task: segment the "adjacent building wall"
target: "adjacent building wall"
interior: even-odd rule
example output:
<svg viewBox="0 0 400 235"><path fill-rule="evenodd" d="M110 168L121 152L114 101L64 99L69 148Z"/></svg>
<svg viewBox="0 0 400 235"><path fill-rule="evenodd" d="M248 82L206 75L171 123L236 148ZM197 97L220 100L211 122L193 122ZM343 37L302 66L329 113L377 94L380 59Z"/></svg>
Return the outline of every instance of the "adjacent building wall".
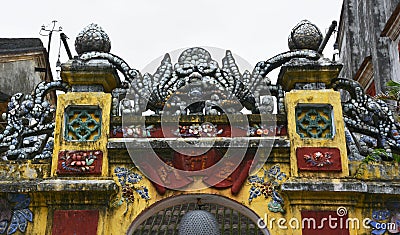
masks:
<svg viewBox="0 0 400 235"><path fill-rule="evenodd" d="M0 38L0 91L10 96L19 92L26 94L30 94L34 89L38 83L44 80L48 81L52 81L52 76L50 70L47 65L47 53L41 40L37 38ZM47 77L46 74L46 69L47 71Z"/></svg>
<svg viewBox="0 0 400 235"><path fill-rule="evenodd" d="M387 37L382 37L381 34L387 21L396 7L400 0L344 0L343 3L339 29L338 39L340 55L341 60L344 65L340 75L342 77L354 79L356 74L365 58L371 55L373 67L373 76L377 93L378 95L381 91L386 92L385 83L390 80L400 81L400 70L398 46L398 42L393 41Z"/></svg>

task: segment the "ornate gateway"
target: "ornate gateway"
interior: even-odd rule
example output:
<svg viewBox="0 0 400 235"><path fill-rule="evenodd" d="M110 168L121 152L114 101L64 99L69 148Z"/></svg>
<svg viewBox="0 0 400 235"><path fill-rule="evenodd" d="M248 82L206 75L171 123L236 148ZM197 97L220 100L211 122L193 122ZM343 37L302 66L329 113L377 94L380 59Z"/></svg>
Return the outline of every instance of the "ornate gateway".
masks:
<svg viewBox="0 0 400 235"><path fill-rule="evenodd" d="M385 202L390 200L390 210L384 218L399 218L398 203L400 178L396 158L399 148L398 126L386 104L365 94L359 84L352 80L338 77L342 64L323 57L322 52L335 24L324 38L319 29L308 21L302 21L290 33L288 42L290 50L256 64L252 71L241 71L229 49L221 61L214 60L210 49L195 47L183 50L175 62L167 52L154 73L142 73L131 67L122 58L110 53L111 45L109 37L98 25L90 24L76 37L75 46L78 56L62 64L61 81L39 84L32 95L15 94L11 99L6 115L7 125L0 137L2 161L0 165L0 234L12 234L18 231L30 234L176 234L314 234L318 225L318 234L354 234L359 232L377 232L377 216L365 223L363 229L346 226L325 227L320 224L304 226L303 220L331 218L343 221L369 215ZM57 97L57 107L52 107L45 99L46 93L53 89L65 91ZM271 70L281 67L277 83L272 82L267 76ZM125 77L122 82L117 71ZM343 99L347 90L349 99Z"/></svg>

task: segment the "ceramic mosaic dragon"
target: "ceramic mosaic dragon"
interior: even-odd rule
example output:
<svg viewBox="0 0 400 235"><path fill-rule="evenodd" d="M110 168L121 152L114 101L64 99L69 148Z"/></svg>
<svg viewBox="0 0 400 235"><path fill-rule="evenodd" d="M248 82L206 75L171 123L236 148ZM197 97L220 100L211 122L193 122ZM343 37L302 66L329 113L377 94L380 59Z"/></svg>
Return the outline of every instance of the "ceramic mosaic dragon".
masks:
<svg viewBox="0 0 400 235"><path fill-rule="evenodd" d="M273 85L267 76L269 72L294 59L310 61L317 61L322 58L317 45L321 45L322 35L318 31L316 37L304 42L289 40L291 50L257 63L252 72L246 70L241 74L231 52L227 50L221 66L213 59L208 51L202 48L196 47L184 50L179 57L177 63L172 64L170 55L166 54L157 70L154 74L146 73L142 75L139 71L130 67L122 58L110 53L111 44L107 35L98 25L91 24L82 31L76 39L75 46L78 55L77 59L84 63L89 63L94 60L106 60L124 75L125 79L121 86L113 91L113 115L119 115L128 111L138 115L149 109L158 114L163 110L172 115L189 114L197 114L216 115L224 113L239 113L242 106L254 113L266 112L272 114L275 105L266 95L276 97L278 113L284 113L284 93L280 84ZM6 116L7 124L5 131L0 136L0 152L4 160L21 159L38 159L51 157L52 147L52 135L54 128L54 108L43 98L52 89L68 90L68 85L60 81L47 83L40 83L35 90L32 95L15 94L11 99ZM344 79L335 79L331 88L347 90L350 94L351 99L343 104L344 120L347 127L346 137L349 148L355 151L353 155L366 156L375 148L386 148L390 161L392 149L396 151L400 148L399 126L394 120L391 112L385 103L374 99L365 94L361 86L355 81ZM201 96L201 102L188 102ZM134 97L125 97L129 93L133 93ZM188 90L182 90L186 85L190 85ZM309 48L310 43L315 44L314 48ZM358 132L362 137L356 136Z"/></svg>
<svg viewBox="0 0 400 235"><path fill-rule="evenodd" d="M386 149L387 155L381 157L385 160L392 160L392 150L399 152L400 150L400 125L395 121L392 113L388 106L383 100L375 99L365 93L363 89L359 83L353 80L341 78L337 78L332 83L332 87L337 90L342 89L348 91L350 99L342 104L344 121L347 127L350 132L346 133L348 145L356 145L355 151L359 152L355 154L367 155L371 153L372 148L361 148L363 145L373 147ZM357 133L362 134L361 138L356 138L353 133ZM374 143L374 138L377 141Z"/></svg>
<svg viewBox="0 0 400 235"><path fill-rule="evenodd" d="M169 54L165 55L158 69L153 75L146 73L142 76L139 71L130 68L127 63L117 56L110 53L102 52L87 52L82 54L79 58L85 61L96 59L106 59L125 75L125 80L139 97L139 99L131 98L141 108L136 113L141 113L149 108L157 113L162 110L168 102L178 110L180 114L184 110L179 110L181 106L185 107L185 104L181 104L186 98L190 100L190 96L200 96L205 99L209 100L211 104L215 103L222 106L232 100L237 100L245 107L255 113L259 113L259 106L263 104L258 101L260 96L270 92L274 94L278 94L279 86L271 84L271 81L266 77L269 72L294 58L304 58L314 60L318 60L321 55L315 51L311 50L301 50L285 52L270 59L258 63L251 73L246 70L242 75L229 49L222 61L223 66L220 68L217 62L212 59L210 53L202 48L197 47L190 48L182 52L177 63L173 65ZM181 90L185 85L199 83L199 88L192 86L187 91L187 97L183 94L185 90ZM192 113L205 107L205 103L200 107L188 107ZM223 111L232 112L238 112L241 110L227 109ZM172 96L176 93L180 93L180 96Z"/></svg>
<svg viewBox="0 0 400 235"><path fill-rule="evenodd" d="M55 108L49 102L45 100L45 96L51 91L56 89L64 91L68 91L68 85L62 81L42 82L37 85L32 95L25 95L21 93L13 94L7 108L7 112L3 117L7 122L4 132L0 136L0 152L4 160L25 159L35 159L50 158L52 153L53 145L54 117Z"/></svg>

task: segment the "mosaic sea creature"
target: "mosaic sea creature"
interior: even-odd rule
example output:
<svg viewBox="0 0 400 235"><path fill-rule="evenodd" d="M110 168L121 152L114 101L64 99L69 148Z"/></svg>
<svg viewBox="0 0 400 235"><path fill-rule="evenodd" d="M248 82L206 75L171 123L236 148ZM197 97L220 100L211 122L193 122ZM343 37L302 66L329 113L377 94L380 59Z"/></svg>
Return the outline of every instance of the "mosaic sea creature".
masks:
<svg viewBox="0 0 400 235"><path fill-rule="evenodd" d="M79 59L85 62L97 59L106 59L124 74L126 83L133 90L130 95L121 91L117 92L127 97L131 102L124 101L119 104L124 107L120 113L135 113L140 114L149 109L157 113L166 112L172 115L187 114L198 114L204 112L209 115L217 115L223 113L239 113L244 107L254 113L264 112L272 113L274 106L271 98L266 98L271 92L273 96L277 96L277 100L279 104L278 111L283 111L283 92L279 85L272 85L270 80L265 76L271 71L294 58L303 58L311 60L318 60L321 56L317 51L303 49L298 49L280 54L257 64L251 73L247 70L241 74L233 56L230 51L226 51L226 55L222 60L222 67L213 59L208 51L202 48L196 47L187 49L181 53L177 63L173 65L169 54L165 55L155 74L146 73L142 76L137 70L131 69L127 63L117 56L105 51L86 51L80 55ZM117 107L114 107L114 114L117 114ZM118 104L118 99L112 102Z"/></svg>

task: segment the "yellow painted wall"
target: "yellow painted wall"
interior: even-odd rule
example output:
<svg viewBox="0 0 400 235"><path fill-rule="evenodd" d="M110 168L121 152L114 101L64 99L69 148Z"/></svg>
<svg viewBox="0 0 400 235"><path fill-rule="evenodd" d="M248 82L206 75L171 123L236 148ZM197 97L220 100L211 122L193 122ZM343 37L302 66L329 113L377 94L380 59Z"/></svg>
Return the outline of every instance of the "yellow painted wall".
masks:
<svg viewBox="0 0 400 235"><path fill-rule="evenodd" d="M288 132L290 141L291 171L293 176L308 177L316 176L321 177L345 177L349 175L348 162L346 144L344 129L344 125L340 95L340 93L331 89L324 90L293 90L287 93L285 97L285 105L287 114ZM295 109L298 104L329 104L332 106L334 127L336 132L333 139L325 139L301 138L296 132L296 122ZM300 172L297 168L296 149L299 147L334 147L339 149L341 156L342 172L338 173L334 172Z"/></svg>
<svg viewBox="0 0 400 235"><path fill-rule="evenodd" d="M98 209L100 213L98 228L98 235L119 234L126 234L133 221L147 209L168 198L184 194L209 194L223 196L231 199L255 212L261 218L268 217L267 226L272 234L301 234L301 229L280 229L277 223L282 217L288 221L292 218L296 218L301 221L300 210L325 210L334 211L340 206L345 206L348 210L348 216L362 219L370 217L373 209L384 207L381 198L366 195L361 193L313 192L306 191L293 193L281 193L285 201L285 214L269 212L267 204L272 198L256 197L250 204L248 200L250 184L246 182L238 195L232 195L229 188L222 190L211 188L206 188L201 190L185 192L169 190L162 196L158 194L152 184L144 177L139 184L146 186L149 190L150 199L146 201L137 194L134 202L129 204L125 203L116 207L112 204L119 195L115 195L113 190L103 194L86 190L70 192L61 188L48 191L44 190L28 192L32 200L30 207L34 214L34 223L29 223L26 234L51 234L52 224L52 217L54 210L61 209L79 210ZM93 93L81 92L75 92L59 95L56 116L55 143L52 163L48 162L33 164L29 161L22 164L17 162L0 166L3 177L14 176L13 180L33 180L38 178L42 180L50 180L69 179L84 182L89 179L119 181L113 173L116 166L136 169L126 152L108 156L107 146L110 122L111 95L100 92ZM339 93L332 90L320 90L316 91L291 91L286 94L286 106L288 118L288 125L291 148L288 154L285 149L274 150L264 168L268 169L275 164L280 164L281 172L285 172L289 180L300 177L304 179L333 178L332 181L339 182L342 177L354 177L355 166L352 167L351 176L349 176L349 169ZM102 110L102 122L101 137L98 141L88 142L67 142L63 138L64 109L70 105L98 105ZM333 139L300 139L295 130L295 106L300 103L309 104L332 104L336 133ZM101 177L57 177L56 172L59 150L103 150L103 170ZM342 164L342 173L297 172L296 150L298 146L327 147L336 147L340 149ZM385 179L386 175L373 173L383 170L374 167L375 171L366 170L364 174L370 180L376 180ZM369 234L371 230L361 228L349 230L351 235L362 234ZM398 169L398 164L383 166L395 174ZM274 219L272 229L270 222L273 217ZM199 178L195 183L202 184ZM113 162L109 162L109 158L114 158Z"/></svg>
<svg viewBox="0 0 400 235"><path fill-rule="evenodd" d="M270 198L266 199L262 196L255 198L250 204L248 200L250 184L246 183L237 196L231 194L230 189L220 190L209 188L192 192L183 192L168 190L166 194L162 196L157 193L151 183L144 177L139 183L148 187L151 199L147 201L140 198L137 194L134 203L128 205L124 203L117 208L111 205L118 195L103 195L85 190L73 192L64 191L60 188L52 191L34 191L29 193L31 200L30 208L34 215L34 223L28 223L26 234L51 234L53 211L61 209L78 210L99 209L100 217L98 225L98 234L106 235L111 234L126 234L131 224L140 213L166 198L183 194L213 194L227 197L249 208L263 218L267 215L267 222L271 223L272 218L274 218L271 234L301 234L301 230L279 229L277 222L279 218L284 218L288 221L292 218L296 218L301 221L300 210L324 210L335 211L340 206L345 206L348 211L348 217L357 218L361 221L365 218L371 218L372 210L385 208L385 201L393 196L387 195L379 196L360 193L318 192L311 192L307 191L290 193L281 193L285 201L285 214L271 212L266 208ZM36 164L28 163L13 163L6 168L20 169L12 174L21 176L16 180L33 180L26 176L30 174L36 175L39 173L32 173L33 169L37 172L48 172L43 175L49 175L49 163ZM286 173L291 181L289 157L280 151L274 151L270 157L271 163L266 164L265 168L267 169L276 164L280 164L281 172ZM114 168L123 166L129 168L134 167L133 163L126 160L117 163L115 159L130 159L126 155L118 155L113 156L115 162L110 165L109 172L113 172ZM359 228L350 230L350 235L361 234L370 234L372 229ZM370 175L371 180L380 180ZM108 179L103 177L97 177L98 180ZM46 177L45 181L54 179ZM118 181L115 175L112 180ZM266 228L272 228L269 223ZM83 177L82 183L86 181ZM334 180L340 182L339 178Z"/></svg>
<svg viewBox="0 0 400 235"><path fill-rule="evenodd" d="M62 150L101 150L103 153L102 176L106 176L108 172L107 147L107 143L108 139L110 122L111 104L112 99L110 93L96 92L91 93L89 92L75 92L58 95L56 115L56 124L54 134L54 145L51 176L56 176L57 165L58 161L58 153ZM100 107L102 114L101 121L102 125L101 130L101 135L99 139L95 141L66 141L64 137L64 122L65 118L64 113L65 109L69 106L86 106L84 105L96 106Z"/></svg>

